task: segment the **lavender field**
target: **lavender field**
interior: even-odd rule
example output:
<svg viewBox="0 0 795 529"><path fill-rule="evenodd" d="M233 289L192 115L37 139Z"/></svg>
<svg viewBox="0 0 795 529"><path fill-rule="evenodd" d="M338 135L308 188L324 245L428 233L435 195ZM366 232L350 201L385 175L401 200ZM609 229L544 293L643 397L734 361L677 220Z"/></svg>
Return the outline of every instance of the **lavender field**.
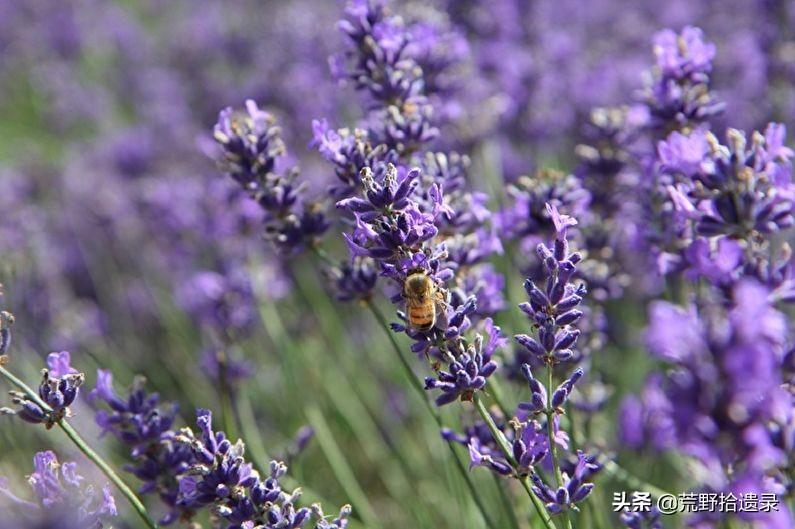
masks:
<svg viewBox="0 0 795 529"><path fill-rule="evenodd" d="M555 0L228 0L0 0L0 529L403 529L795 529L795 263L791 243L795 221L794 142L786 134L795 117L795 0Z"/></svg>

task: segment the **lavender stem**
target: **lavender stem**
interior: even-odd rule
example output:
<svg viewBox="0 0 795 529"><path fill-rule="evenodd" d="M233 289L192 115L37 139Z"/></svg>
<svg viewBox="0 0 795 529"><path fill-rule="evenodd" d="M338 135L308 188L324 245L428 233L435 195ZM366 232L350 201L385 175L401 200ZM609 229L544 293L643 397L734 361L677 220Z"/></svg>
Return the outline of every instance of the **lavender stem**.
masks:
<svg viewBox="0 0 795 529"><path fill-rule="evenodd" d="M141 501L127 484L122 480L102 457L94 451L71 425L64 420L60 420L56 423L84 455L96 465L127 499L149 529L158 529L156 522L150 517ZM45 411L51 411L50 407L27 385L4 367L0 366L0 374L29 397L34 402Z"/></svg>
<svg viewBox="0 0 795 529"><path fill-rule="evenodd" d="M549 442L549 455L552 461L555 476L558 487L563 487L564 483L557 457L557 450L555 441L554 422L555 411L552 405L552 401L554 390L553 369L552 362L547 362L547 408L546 412L547 418L547 427ZM572 529L572 524L568 512L564 511L563 514L567 529Z"/></svg>
<svg viewBox="0 0 795 529"><path fill-rule="evenodd" d="M377 307L372 301L368 301L367 306L381 327L385 332L399 360L410 383L418 393L422 401L435 421L439 430L443 429L443 424L437 412L428 400L424 389L414 373L409 363L405 358L401 349L395 338L390 330L386 319ZM488 512L479 495L467 471L458 457L453 446L449 443L445 443L449 448L457 470L466 483L472 497L489 528L493 529L497 529L496 525L487 513Z"/></svg>
<svg viewBox="0 0 795 529"><path fill-rule="evenodd" d="M491 415L485 407L478 393L475 393L473 399L476 409L481 417L487 425L491 433L493 438L500 448L508 461L512 467L516 468L519 465L513 456L513 453L504 436L495 423ZM549 529L555 529L556 527L545 508L540 501L532 491L526 476L519 479L535 507L545 525Z"/></svg>

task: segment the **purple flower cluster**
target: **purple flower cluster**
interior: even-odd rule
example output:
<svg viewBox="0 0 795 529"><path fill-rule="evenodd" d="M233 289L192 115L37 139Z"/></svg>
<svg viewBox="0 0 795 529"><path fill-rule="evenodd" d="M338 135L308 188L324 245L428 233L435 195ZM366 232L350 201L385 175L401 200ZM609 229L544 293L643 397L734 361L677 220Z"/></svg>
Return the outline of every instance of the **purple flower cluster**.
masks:
<svg viewBox="0 0 795 529"><path fill-rule="evenodd" d="M502 291L503 279L483 260L502 249L491 223L485 194L473 191L467 177L469 159L465 156L428 150L437 136L429 91L441 90L442 72L454 67L455 60L428 60L432 42L414 40L415 36L429 38L428 25L407 23L401 18L390 14L382 1L359 1L350 3L340 27L350 44L343 60L332 58L341 76L353 80L356 86L370 95L369 113L361 129L332 131L325 121L314 121L315 143L324 157L333 164L341 185L331 189L337 205L353 222L352 232L344 234L352 257L351 262L332 271L341 299L369 299L375 284L376 273L392 280L394 303L409 303L403 284L412 273L427 276L430 312L434 314L427 329L413 324L409 313L401 315L405 323L392 325L394 330L407 333L415 342L412 350L446 364L437 377L426 380L426 387L443 391L436 401L440 405L459 399L470 400L475 391L481 389L497 367L491 356L501 343L497 328L488 320L484 320L484 331L490 338L475 337L470 343L463 334L482 318L503 307ZM455 36L434 31L433 43L454 42Z"/></svg>
<svg viewBox="0 0 795 529"><path fill-rule="evenodd" d="M172 428L177 412L175 404L162 406L156 393L147 393L144 387L146 381L141 378L136 379L128 395L124 399L114 391L112 375L108 370L98 370L97 385L90 393L89 400L96 406L101 402L108 408L96 410L95 419L104 434L110 433L129 449L131 462L124 468L142 481L139 493L156 493L168 510L161 518L159 524L168 525L180 519L189 520L194 511L177 503L179 488L177 477L186 471L193 462L193 453L175 439L176 435Z"/></svg>
<svg viewBox="0 0 795 529"><path fill-rule="evenodd" d="M483 337L478 334L473 343L463 352L457 356L451 356L449 365L445 368L438 371L436 378L426 377L425 384L426 389L437 389L442 392L436 399L436 403L439 407L457 400L471 400L474 392L485 388L487 378L497 370L497 363L492 359L493 353L493 348L483 346Z"/></svg>
<svg viewBox="0 0 795 529"><path fill-rule="evenodd" d="M730 128L727 134L727 144L723 146L713 134L698 129L687 135L675 132L658 146L659 169L668 182L666 187L673 209L682 221L682 259L686 267L685 274L691 278L704 278L716 285L731 285L742 275L754 275L774 288L782 284L788 274L787 255L781 263L771 246L776 235L795 223L793 212L792 150L785 146L785 129L783 125L769 124L764 134L754 132L749 141L744 133ZM788 286L783 284L782 298L791 297Z"/></svg>
<svg viewBox="0 0 795 529"><path fill-rule="evenodd" d="M5 478L0 478L0 500L7 500L7 504L3 511L2 527L62 527L68 529L101 529L117 515L115 501L109 486L105 485L100 492L81 475L75 462L60 463L53 451L37 452L33 458L34 472L29 475L28 482L35 496L35 501L23 500L12 493Z"/></svg>
<svg viewBox="0 0 795 529"><path fill-rule="evenodd" d="M571 474L563 473L563 481L558 488L551 487L544 482L538 474L533 474L531 478L533 483L533 491L544 503L550 514L558 514L568 510L577 510L576 504L586 499L593 489L594 484L584 482L601 468L593 456L587 456L581 451L577 451L577 462Z"/></svg>
<svg viewBox="0 0 795 529"><path fill-rule="evenodd" d="M259 109L254 101L248 99L245 112L236 112L229 108L222 110L214 130L214 136L222 150L221 166L259 205L265 213L265 235L282 253L290 253L305 245L312 245L330 226L318 204L302 203L300 195L305 187L296 183L297 172L294 168L280 174L277 169L278 158L284 154L285 147L280 137L280 132L271 115Z"/></svg>
<svg viewBox="0 0 795 529"><path fill-rule="evenodd" d="M558 425L558 416L562 414L575 386L585 373L579 366L553 390L554 365L578 362L582 357L573 353L581 332L573 326L582 318L583 312L578 309L585 293L584 285L574 285L572 280L581 259L580 253L569 253L568 229L578 224L574 218L561 214L554 205L548 204L547 208L556 232L554 247L550 248L543 243L538 244L537 253L544 266L545 285L542 290L529 278L524 285L530 301L521 304L520 308L530 319L536 332L535 336L524 334L516 335L515 340L535 358L535 370L546 366L548 383L545 387L533 373L532 365L526 364L521 368L530 388L530 401L519 403L519 409L529 414L546 416L546 428L550 442L561 434ZM594 487L585 481L601 468L594 457L577 451L577 462L568 474L560 471L557 450L552 445L549 452L558 486L549 486L538 473L531 475L534 492L544 503L551 514L558 514L568 510L577 510L576 504L584 500Z"/></svg>
<svg viewBox="0 0 795 529"><path fill-rule="evenodd" d="M111 433L129 449L131 463L124 468L143 482L140 493L156 493L168 511L158 521L163 525L190 521L197 512L207 509L222 520L225 528L247 529L256 528L302 528L314 515L318 529L345 529L350 508L345 506L337 518L331 520L324 516L319 504L308 508L296 506L301 490L289 494L282 490L278 480L288 470L283 462L271 461L269 478L261 479L251 463L245 462L243 441L231 443L224 433L212 430L212 412L203 409L197 412L198 435L188 427L175 432L173 426L177 411L176 405L160 405L157 393L146 393L143 379L136 379L127 398L120 398L113 389L111 373L100 370L97 386L91 393L90 400L95 404L102 402L108 409L98 410L95 418L104 433ZM312 432L303 432L299 439L299 445L305 445Z"/></svg>
<svg viewBox="0 0 795 529"><path fill-rule="evenodd" d="M705 41L701 29L689 26L678 33L668 29L654 35L654 52L656 63L644 85L644 99L647 106L654 126L662 130L686 130L708 120L723 110L723 104L716 102L710 90L710 74L716 50L715 44Z"/></svg>
<svg viewBox="0 0 795 529"><path fill-rule="evenodd" d="M38 388L38 396L47 407L42 406L27 395L21 392L11 391L12 402L20 408L15 410L7 408L0 409L2 413L16 416L25 421L35 424L44 424L48 430L54 425L70 415L69 408L78 396L79 390L85 379L85 375L71 367L69 351L48 354L47 362L49 369L42 370L42 379Z"/></svg>
<svg viewBox="0 0 795 529"><path fill-rule="evenodd" d="M664 437L653 436L651 440L659 447L674 447L697 460L706 469L704 485L709 490L734 494L776 492L791 485L786 472L788 451L792 447L793 397L786 389L784 375L788 340L786 320L771 304L770 290L747 277L736 284L728 307L708 301L684 308L664 302L652 303L647 340L652 355L671 366L663 380L654 377L640 408L632 401L624 406L624 437L642 440L649 428L669 428ZM740 513L741 518L766 524L770 527L788 527L792 522L787 509L772 513Z"/></svg>
<svg viewBox="0 0 795 529"><path fill-rule="evenodd" d="M478 424L468 429L460 439L454 439L468 446L471 467L484 466L501 475L533 475L535 471L535 466L544 460L549 451L548 437L542 427L537 421L528 419L524 421L514 418L509 423L510 429L504 429L503 433L510 444L512 456L516 463L516 468L512 467L496 444L486 426L482 424ZM479 435L474 435L478 429L485 430Z"/></svg>
<svg viewBox="0 0 795 529"><path fill-rule="evenodd" d="M287 473L287 466L283 463L275 461L270 462L269 475L263 479L245 459L245 447L241 440L233 444L223 432L214 431L212 425L212 414L207 410L198 410L197 415L198 435L189 428L181 429L177 440L192 451L195 461L180 479L178 504L191 509L209 508L228 528L247 529L256 527L293 529L302 527L315 515L318 519L315 527L319 529L344 529L347 525L347 517L350 513L350 507L344 506L338 518L330 521L325 518L319 506L298 508L296 504L300 497L300 488L290 493L283 490L278 480Z"/></svg>
<svg viewBox="0 0 795 529"><path fill-rule="evenodd" d="M344 18L339 24L339 28L348 40L348 49L343 56L332 57L332 67L339 78L349 78L359 90L365 91L374 103L368 120L370 125L369 134L375 143L384 145L400 154L412 152L436 137L439 132L433 123L434 107L428 102L425 80L425 72L415 58L415 54L427 58L429 54L421 52L429 46L412 46L412 33L400 17L390 15L387 8L382 0L355 0L347 5ZM443 67L445 62L439 61L435 64Z"/></svg>
<svg viewBox="0 0 795 529"><path fill-rule="evenodd" d="M567 229L578 222L569 216L560 214L555 206L547 206L555 226L556 234L554 250L542 243L537 246L538 257L544 264L546 284L542 291L530 278L525 283L525 289L531 301L522 303L520 307L533 322L534 328L538 329L538 339L525 334L516 335L516 341L533 355L548 365L569 361L574 357L573 348L581 332L570 327L584 315L578 308L586 289L582 284L576 286L571 282L582 255L568 252Z"/></svg>

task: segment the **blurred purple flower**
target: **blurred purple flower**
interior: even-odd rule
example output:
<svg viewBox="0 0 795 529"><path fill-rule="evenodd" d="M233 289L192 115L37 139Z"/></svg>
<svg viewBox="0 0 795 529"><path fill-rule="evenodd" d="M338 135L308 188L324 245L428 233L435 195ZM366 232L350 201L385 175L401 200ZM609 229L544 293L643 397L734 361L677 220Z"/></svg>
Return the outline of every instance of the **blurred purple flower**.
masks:
<svg viewBox="0 0 795 529"><path fill-rule="evenodd" d="M53 451L37 452L33 459L34 471L28 478L28 482L35 496L35 502L22 500L13 494L7 487L7 482L0 478L0 497L4 496L10 501L9 510L4 512L4 517L13 516L15 509L19 509L21 517L17 522L23 527L39 527L38 523L45 523L51 514L62 515L62 520L58 526L67 528L88 527L100 529L118 514L109 483L99 492L78 473L77 463L71 462L59 463Z"/></svg>

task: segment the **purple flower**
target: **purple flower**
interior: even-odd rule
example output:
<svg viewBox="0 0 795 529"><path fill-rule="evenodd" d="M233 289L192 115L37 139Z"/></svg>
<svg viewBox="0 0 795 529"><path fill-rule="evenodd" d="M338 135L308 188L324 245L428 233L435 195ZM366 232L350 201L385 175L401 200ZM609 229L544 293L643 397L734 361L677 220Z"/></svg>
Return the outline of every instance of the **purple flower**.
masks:
<svg viewBox="0 0 795 529"><path fill-rule="evenodd" d="M522 422L515 419L512 423L515 431L514 438L512 445L512 454L517 463L517 466L520 472L529 474L533 473L533 467L543 461L549 452L549 441L545 431L541 424L536 421L529 420Z"/></svg>
<svg viewBox="0 0 795 529"><path fill-rule="evenodd" d="M290 529L302 528L312 515L323 516L321 506L315 506L311 509L296 507L301 493L300 488L290 493L283 490L278 480L287 473L286 464L271 460L268 476L263 478L245 458L245 446L241 440L233 444L223 432L214 431L212 425L212 414L207 410L197 410L197 423L200 433L195 433L189 428L182 428L177 440L191 449L195 456L195 462L180 478L178 504L196 509L206 507L231 527L276 527ZM338 519L330 521L318 521L318 528L343 529L351 509L344 506Z"/></svg>
<svg viewBox="0 0 795 529"><path fill-rule="evenodd" d="M200 430L198 437L189 429L182 429L178 440L191 448L194 454L195 464L179 482L180 492L178 504L193 509L198 509L223 500L230 496L237 487L249 487L258 482L258 477L250 464L244 461L244 446L241 441L233 445L222 432L215 432L212 428L212 415L210 411L201 409L197 413L197 424Z"/></svg>
<svg viewBox="0 0 795 529"><path fill-rule="evenodd" d="M581 257L578 253L569 254L566 236L568 228L576 224L576 220L566 215L561 215L554 206L549 206L550 212L557 235L555 241L554 250L541 243L537 249L539 259L543 262L546 279L546 287L542 290L529 278L525 283L525 289L529 297L529 302L520 303L520 308L533 321L534 327L538 329L537 338L524 334L516 335L514 339L532 355L550 364L569 361L573 355L572 349L581 333L571 326L579 320L583 313L577 309L585 292L584 285L574 286L571 281Z"/></svg>
<svg viewBox="0 0 795 529"><path fill-rule="evenodd" d="M62 351L60 352L54 352L49 354L47 358L47 362L49 369L49 373L51 377L59 378L67 375L78 374L77 370L70 366L70 362L71 360L70 353L66 351Z"/></svg>
<svg viewBox="0 0 795 529"><path fill-rule="evenodd" d="M260 206L265 214L265 235L281 252L290 253L307 244L311 244L326 231L329 225L319 205L302 202L301 195L306 186L296 184L297 171L293 169L280 174L277 167L278 158L284 155L285 148L273 119L267 112L259 109L254 101L247 100L245 113L236 113L230 108L222 110L214 130L215 141L221 146L223 154L219 163L224 171L236 181Z"/></svg>
<svg viewBox="0 0 795 529"><path fill-rule="evenodd" d="M717 491L729 491L742 484L752 483L760 491L768 489L770 480L786 462L780 433L789 421L792 398L782 387L782 363L788 328L784 316L772 307L768 289L749 279L743 279L733 288L731 301L725 306L706 300L686 310L661 302L652 306L651 323L647 339L651 353L672 364L664 376L656 376L649 380L653 386L644 393L642 405L649 411L634 412L635 403L624 409L630 424L627 430L635 441L643 440L636 432L647 422L668 431L671 438L664 443L698 459L707 471L705 486Z"/></svg>
<svg viewBox="0 0 795 529"><path fill-rule="evenodd" d="M213 129L214 137L224 150L223 164L225 171L237 181L246 191L268 193L272 190L267 189L259 179L275 171L277 158L284 154L285 147L280 135L280 129L274 125L274 117L259 108L253 100L247 100L245 111L237 113L231 108L226 108L220 112L218 121ZM286 194L281 200L284 206L290 206L294 198Z"/></svg>
<svg viewBox="0 0 795 529"><path fill-rule="evenodd" d="M494 457L491 450L485 451L479 446L479 442L475 437L469 442L468 447L470 462L470 469L477 467L485 467L490 469L498 474L506 476L512 475L514 471L510 464L502 457Z"/></svg>
<svg viewBox="0 0 795 529"><path fill-rule="evenodd" d="M729 295L734 282L743 275L752 275L772 288L779 288L786 281L787 273L774 252L772 237L795 224L793 201L795 190L790 178L792 151L781 146L785 132L782 126L770 123L765 134L754 132L750 140L740 131L729 129L725 146L712 134L699 129L685 135L675 132L658 146L661 183L666 186L669 217L675 226L671 233L676 245L672 254L689 278L705 277ZM767 146L767 137L773 144Z"/></svg>
<svg viewBox="0 0 795 529"><path fill-rule="evenodd" d="M716 46L703 40L703 34L700 29L687 26L678 34L670 30L665 30L654 36L654 52L656 60L656 66L648 76L644 88L643 97L656 128L666 131L687 129L695 124L703 123L723 110L723 104L716 102L710 90L710 74Z"/></svg>
<svg viewBox="0 0 795 529"><path fill-rule="evenodd" d="M697 129L686 135L674 131L667 139L660 142L657 147L658 159L663 169L670 171L676 171L688 176L694 175L699 172L710 147L707 141L707 133L702 129Z"/></svg>
<svg viewBox="0 0 795 529"><path fill-rule="evenodd" d="M341 184L330 189L338 208L347 214L352 229L344 235L352 261L330 271L342 299L369 299L377 273L389 279L393 303L408 304L403 284L410 275L421 274L427 276L434 314L429 328L417 328L402 311L397 314L406 323L392 323L392 330L407 333L414 341L412 351L438 361L438 378L429 377L427 388L441 388L440 405L463 397L470 400L496 368L489 353L480 353L483 337L471 339L465 334L504 303L499 289L503 279L484 263L488 256L503 250L490 221L491 215L486 207L487 195L473 190L467 176L469 157L430 150L439 138L438 124L452 115L442 96L457 90L448 75L463 54L444 47L457 42L453 27L421 18L393 16L380 0L350 2L339 25L348 45L343 55L331 58L334 71L369 97L364 109L366 114L359 127L333 130L325 120L313 121L313 144L334 167ZM446 108L439 115L436 105ZM482 312L477 300L483 298Z"/></svg>
<svg viewBox="0 0 795 529"><path fill-rule="evenodd" d="M577 462L571 474L563 473L563 484L556 489L547 485L538 474L531 475L533 491L544 503L550 514L558 514L566 510L578 511L576 504L586 499L594 487L593 483L584 482L601 468L592 456L587 456L581 451L577 451Z"/></svg>
<svg viewBox="0 0 795 529"><path fill-rule="evenodd" d="M398 163L398 153L389 149L387 145L378 143L371 139L369 131L362 129L347 129L332 130L325 119L312 121L313 139L309 146L317 148L321 155L334 166L339 183L331 187L331 195L336 198L341 198L349 196L354 193L360 184L359 176L362 168L367 167L375 168L388 163Z"/></svg>
<svg viewBox="0 0 795 529"><path fill-rule="evenodd" d="M442 437L449 442L454 442L467 446L470 458L470 467L483 466L501 475L528 475L535 472L534 467L544 459L548 452L548 439L545 429L536 421L531 420L521 421L517 417L506 423L501 418L497 417L496 424L508 442L512 450L511 454L517 464L516 470L512 467L494 439L487 425L479 421L466 428L461 435L448 429L442 430Z"/></svg>
<svg viewBox="0 0 795 529"><path fill-rule="evenodd" d="M44 424L48 430L54 425L70 415L69 406L74 402L85 379L85 375L74 370L70 365L70 354L65 351L58 353L51 353L48 357L47 362L50 369L42 369L42 379L38 388L38 397L47 407L40 406L38 402L23 393L15 391L10 392L13 403L20 407L15 410L7 408L0 409L2 413L16 416L25 421L35 424Z"/></svg>
<svg viewBox="0 0 795 529"><path fill-rule="evenodd" d="M688 25L679 34L669 29L664 30L656 34L653 40L656 63L663 77L680 78L697 77L704 74L709 74L712 69L712 62L715 56L716 48L713 43L705 42L702 30Z"/></svg>
<svg viewBox="0 0 795 529"><path fill-rule="evenodd" d="M715 136L707 133L706 140L709 144L709 150L700 150L693 152L692 161L701 153L702 159L696 172L682 175L691 178L684 182L687 199L692 202L692 207L681 202L676 205L679 210L687 209L695 220L697 234L709 237L721 234L748 240L751 236L751 231L767 234L788 228L795 223L792 204L793 188L789 179L781 176L791 172L790 155L770 157L765 148L765 136L754 132L749 146L745 133L729 128L726 146L720 144ZM695 162L681 160L686 154L680 152L671 154L663 169L677 175L684 163L690 166Z"/></svg>
<svg viewBox="0 0 795 529"><path fill-rule="evenodd" d="M177 504L178 490L178 476L187 471L194 462L193 454L188 447L176 441L172 428L178 410L176 404L160 405L157 393L147 393L144 388L145 381L142 377L135 380L128 396L122 398L114 391L112 374L106 370L99 370L97 374L97 386L90 392L89 401L97 408L100 402L108 408L96 411L95 420L105 434L110 433L126 446L130 454L130 462L124 468L142 481L140 493L157 493L168 510L160 519L160 524L167 525L181 518L189 519L193 510Z"/></svg>
<svg viewBox="0 0 795 529"><path fill-rule="evenodd" d="M661 511L654 505L650 510L632 511L627 510L621 513L620 518L621 522L629 529L663 529Z"/></svg>
<svg viewBox="0 0 795 529"><path fill-rule="evenodd" d="M439 132L433 123L433 107L428 100L422 69L415 61L408 46L411 36L400 17L389 16L382 0L373 0L365 2L351 2L345 10L346 18L339 22L339 27L348 41L348 48L345 53L345 60L335 60L336 64L347 63L341 73L353 82L357 89L365 91L376 104L370 115L371 129L377 141L399 152L411 151L437 137Z"/></svg>
<svg viewBox="0 0 795 529"><path fill-rule="evenodd" d="M741 245L736 240L726 237L719 237L715 239L698 238L685 250L684 257L687 264L685 275L688 279L695 280L702 277L714 285L730 285L735 281L740 270L745 256Z"/></svg>
<svg viewBox="0 0 795 529"><path fill-rule="evenodd" d="M49 519L50 514L59 514L62 518L58 527L74 528L81 527L101 528L118 514L115 502L108 483L99 493L78 471L77 464L73 462L59 463L53 451L37 452L33 459L34 470L28 478L28 482L35 496L35 502L22 500L14 495L8 488L4 480L0 478L0 495L4 495L11 500L11 506L21 507L22 518L16 521L26 527L23 520L33 523ZM5 511L4 516L13 516L13 512Z"/></svg>
<svg viewBox="0 0 795 529"><path fill-rule="evenodd" d="M532 321L536 336L524 334L514 336L515 340L535 359L536 368L546 366L550 384L545 387L533 374L530 364L523 364L521 369L530 389L530 401L519 403L519 409L529 414L546 416L546 430L549 438L565 444L567 436L559 427L559 416L565 412L563 408L577 383L584 376L584 370L579 367L573 370L565 380L553 389L553 366L562 363L579 361L581 357L574 354L573 350L581 332L572 326L579 321L584 313L576 308L581 304L585 289L583 285L575 287L571 282L581 259L580 253L569 253L568 238L568 229L577 225L577 219L560 213L556 206L547 203L546 208L555 231L555 239L552 249L543 243L537 246L538 256L543 265L545 287L541 290L530 278L525 281L525 288L530 300L519 306ZM581 451L577 452L578 461L569 474L557 472L560 458L554 445L549 447L549 456L556 469L557 489L548 486L538 474L531 474L534 492L544 503L550 514L558 514L566 510L578 510L575 504L585 499L591 492L594 484L583 481L600 468L593 456L587 456Z"/></svg>
<svg viewBox="0 0 795 529"><path fill-rule="evenodd" d="M497 363L491 359L493 351L488 345L484 347L482 336L478 335L473 344L469 346L465 352L451 358L446 370L439 370L436 378L426 377L425 382L425 389L439 389L442 393L436 399L437 406L448 404L456 400L467 401L472 399L475 391L481 390L485 387L487 378L492 375L497 368Z"/></svg>

